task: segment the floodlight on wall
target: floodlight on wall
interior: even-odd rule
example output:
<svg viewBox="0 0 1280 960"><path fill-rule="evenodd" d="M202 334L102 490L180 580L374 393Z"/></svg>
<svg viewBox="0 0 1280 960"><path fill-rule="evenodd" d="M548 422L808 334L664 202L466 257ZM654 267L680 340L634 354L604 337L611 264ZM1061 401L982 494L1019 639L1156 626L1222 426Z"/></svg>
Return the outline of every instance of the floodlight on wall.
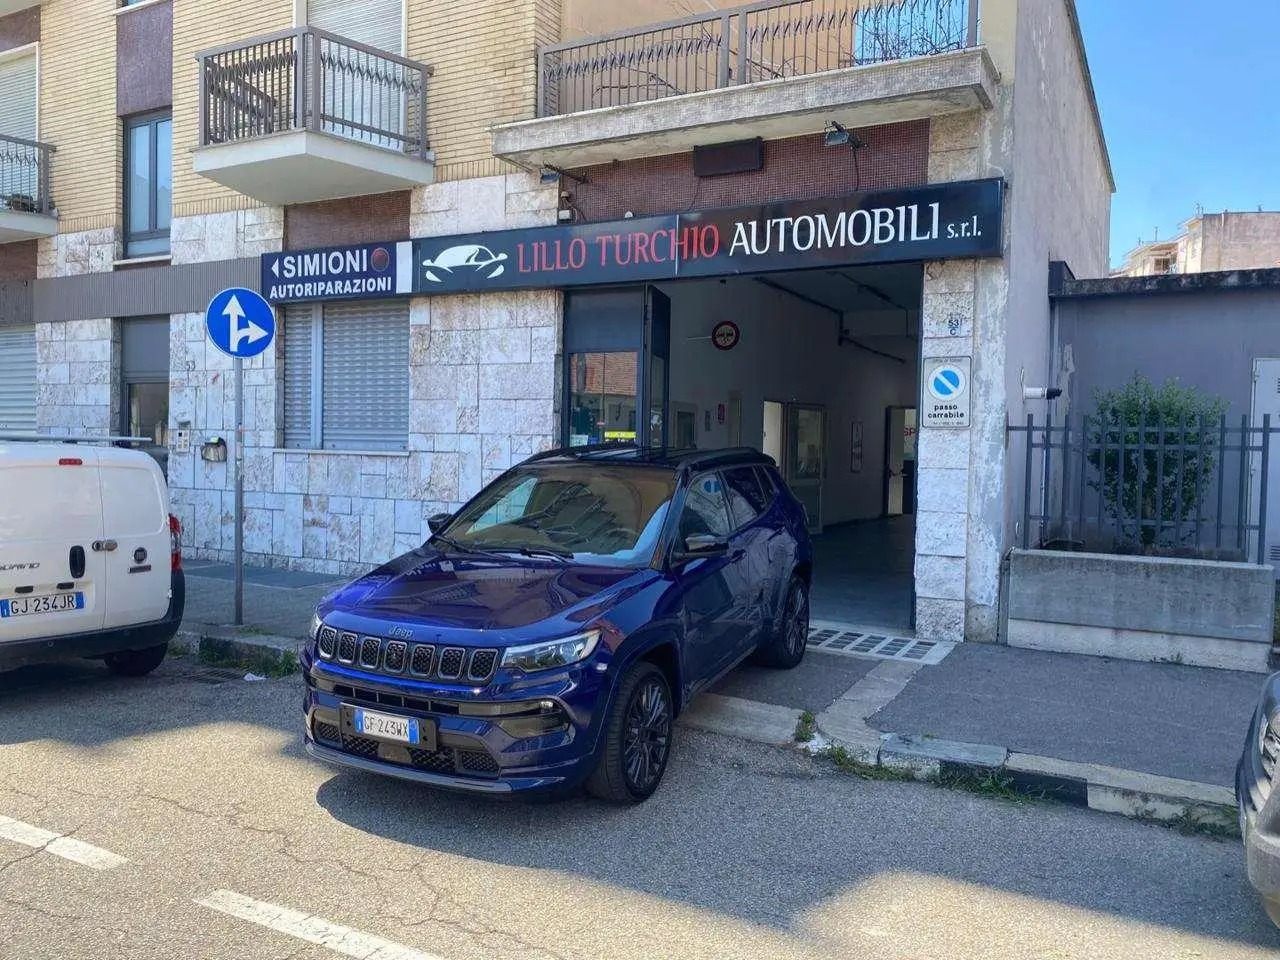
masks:
<svg viewBox="0 0 1280 960"><path fill-rule="evenodd" d="M838 147L847 146L855 151L868 145L859 139L854 132L835 121L829 121L824 136L824 146L829 147Z"/></svg>
<svg viewBox="0 0 1280 960"><path fill-rule="evenodd" d="M542 185L551 185L557 183L560 177L559 173L555 170L543 168L540 173L540 181Z"/></svg>

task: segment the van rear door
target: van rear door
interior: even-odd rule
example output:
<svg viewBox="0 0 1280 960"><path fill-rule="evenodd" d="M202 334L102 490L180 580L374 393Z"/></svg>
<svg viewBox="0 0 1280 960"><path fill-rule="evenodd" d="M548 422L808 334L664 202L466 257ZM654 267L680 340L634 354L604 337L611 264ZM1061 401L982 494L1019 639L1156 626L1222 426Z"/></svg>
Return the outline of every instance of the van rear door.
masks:
<svg viewBox="0 0 1280 960"><path fill-rule="evenodd" d="M105 628L117 628L146 623L162 618L168 610L172 582L167 490L164 477L154 459L142 452L113 450L102 451L99 471L102 493L104 538L115 546L106 557Z"/></svg>
<svg viewBox="0 0 1280 960"><path fill-rule="evenodd" d="M93 548L103 535L97 449L75 445L0 444L0 642L55 637L99 630L104 622L103 589L104 555Z"/></svg>

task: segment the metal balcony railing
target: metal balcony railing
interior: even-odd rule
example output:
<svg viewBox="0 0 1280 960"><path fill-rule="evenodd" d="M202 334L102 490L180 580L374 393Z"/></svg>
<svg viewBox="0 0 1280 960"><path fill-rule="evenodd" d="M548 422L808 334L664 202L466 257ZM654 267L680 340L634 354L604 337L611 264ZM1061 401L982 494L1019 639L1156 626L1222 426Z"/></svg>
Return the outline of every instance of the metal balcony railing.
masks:
<svg viewBox="0 0 1280 960"><path fill-rule="evenodd" d="M978 45L978 0L767 0L763 2L678 19L638 29L543 47L538 53L539 116L562 115L595 108L623 105L754 82L957 51Z"/></svg>
<svg viewBox="0 0 1280 960"><path fill-rule="evenodd" d="M50 196L50 172L51 156L55 149L52 145L0 134L0 211L24 212L50 214L53 208Z"/></svg>
<svg viewBox="0 0 1280 960"><path fill-rule="evenodd" d="M428 153L426 126L427 81L432 72L429 66L310 27L276 33L197 54L201 77L200 118L200 146L227 144L294 130L320 131L425 159Z"/></svg>

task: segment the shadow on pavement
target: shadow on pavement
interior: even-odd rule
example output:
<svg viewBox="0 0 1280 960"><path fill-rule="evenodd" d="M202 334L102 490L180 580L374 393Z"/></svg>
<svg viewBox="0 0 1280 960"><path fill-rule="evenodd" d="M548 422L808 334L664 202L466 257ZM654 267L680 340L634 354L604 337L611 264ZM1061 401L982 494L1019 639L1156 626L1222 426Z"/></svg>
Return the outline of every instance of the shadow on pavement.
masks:
<svg viewBox="0 0 1280 960"><path fill-rule="evenodd" d="M1162 828L1071 808L1016 805L913 784L873 783L828 773L805 757L683 731L663 786L647 803L635 808L612 807L581 797L540 804L432 791L402 781L342 771L321 785L316 801L338 821L372 835L430 850L512 867L561 872L787 930L837 898L855 895L889 876L917 873L1202 936L1274 948L1278 937L1245 884L1239 845L1183 836ZM1120 850L1109 840L1119 834L1126 839Z"/></svg>

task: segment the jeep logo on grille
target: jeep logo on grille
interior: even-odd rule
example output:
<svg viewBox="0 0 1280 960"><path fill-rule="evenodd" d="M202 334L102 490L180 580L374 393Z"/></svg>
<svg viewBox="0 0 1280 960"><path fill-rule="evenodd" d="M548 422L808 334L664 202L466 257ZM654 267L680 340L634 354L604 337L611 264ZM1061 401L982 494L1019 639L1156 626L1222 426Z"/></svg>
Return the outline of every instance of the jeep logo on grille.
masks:
<svg viewBox="0 0 1280 960"><path fill-rule="evenodd" d="M395 626L390 629L388 633L389 637L394 639L407 640L412 638L412 632L409 628L401 626Z"/></svg>

